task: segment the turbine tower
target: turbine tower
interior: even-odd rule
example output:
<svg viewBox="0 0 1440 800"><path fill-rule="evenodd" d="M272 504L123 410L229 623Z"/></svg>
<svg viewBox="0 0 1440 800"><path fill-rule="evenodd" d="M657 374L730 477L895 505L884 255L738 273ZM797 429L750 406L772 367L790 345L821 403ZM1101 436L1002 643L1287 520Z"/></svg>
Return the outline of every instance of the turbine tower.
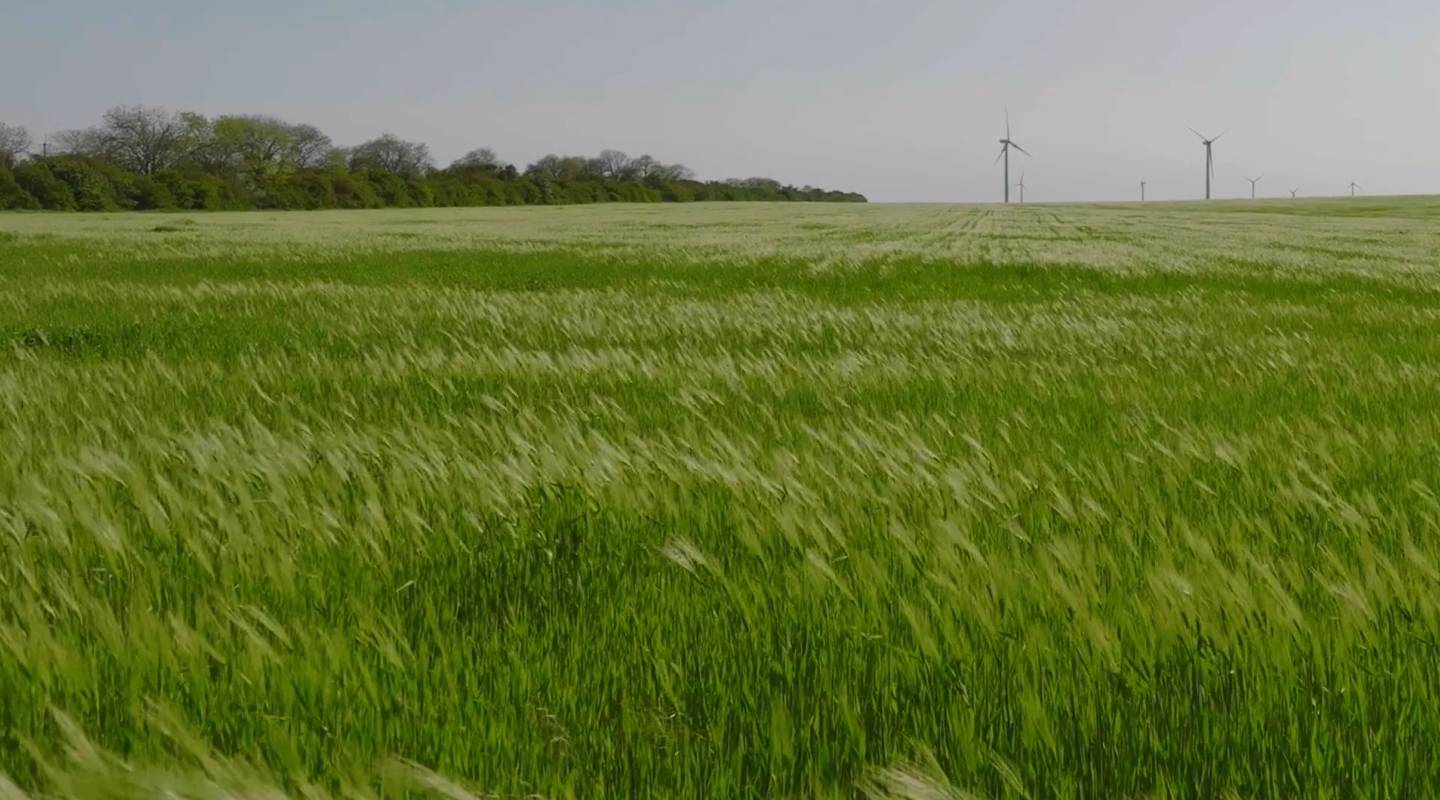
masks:
<svg viewBox="0 0 1440 800"><path fill-rule="evenodd" d="M996 159L997 163L1004 159L1004 201L1007 205L1010 201L1009 164L1009 154L1011 147L1030 157L1029 153L1011 139L1010 126L1007 107L1006 112L1006 137L1000 140L1002 147L1000 154Z"/></svg>
<svg viewBox="0 0 1440 800"><path fill-rule="evenodd" d="M1025 202L1025 192L1024 173L1023 171L1020 179L1016 186L1019 190L1019 203L1022 204Z"/></svg>
<svg viewBox="0 0 1440 800"><path fill-rule="evenodd" d="M1140 199L1142 203L1146 201L1146 188L1147 182L1141 179L1140 184Z"/></svg>
<svg viewBox="0 0 1440 800"><path fill-rule="evenodd" d="M1356 190L1360 188L1357 183L1353 181L1349 184L1350 194L1352 198L1356 196Z"/></svg>
<svg viewBox="0 0 1440 800"><path fill-rule="evenodd" d="M1205 174L1205 199L1211 199L1211 188L1212 180L1214 175L1212 145L1229 131L1223 132L1218 136L1211 138L1207 138L1191 127L1189 130L1200 138L1205 149L1206 157Z"/></svg>
<svg viewBox="0 0 1440 800"><path fill-rule="evenodd" d="M1297 186L1297 188L1290 190L1290 195L1292 199L1295 199L1299 189Z"/></svg>
<svg viewBox="0 0 1440 800"><path fill-rule="evenodd" d="M1256 184L1263 178L1263 174L1262 176L1254 178L1246 178L1246 180L1250 182L1252 187L1252 192L1251 199L1254 200L1256 199Z"/></svg>

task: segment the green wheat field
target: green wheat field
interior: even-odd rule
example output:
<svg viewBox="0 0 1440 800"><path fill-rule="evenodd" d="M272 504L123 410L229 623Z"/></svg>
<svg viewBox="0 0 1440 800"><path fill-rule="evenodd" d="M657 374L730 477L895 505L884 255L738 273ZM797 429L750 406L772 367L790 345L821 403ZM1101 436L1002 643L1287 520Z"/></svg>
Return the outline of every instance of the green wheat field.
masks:
<svg viewBox="0 0 1440 800"><path fill-rule="evenodd" d="M0 797L893 798L1422 798L1440 793L1440 198L1089 206L708 205L185 215L0 215Z"/></svg>

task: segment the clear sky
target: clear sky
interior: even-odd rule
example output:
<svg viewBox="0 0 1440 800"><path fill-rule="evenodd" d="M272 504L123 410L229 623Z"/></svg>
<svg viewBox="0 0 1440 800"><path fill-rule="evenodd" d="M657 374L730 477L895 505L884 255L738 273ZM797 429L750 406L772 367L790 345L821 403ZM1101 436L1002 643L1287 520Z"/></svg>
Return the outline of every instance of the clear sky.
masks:
<svg viewBox="0 0 1440 800"><path fill-rule="evenodd" d="M856 190L883 201L992 201L1001 191L1000 167L993 164L1008 104L1016 140L1035 156L1018 159L1031 200L1132 199L1143 176L1153 198L1188 198L1203 193L1203 149L1186 127L1227 135L1216 145L1217 195L1249 196L1243 176L1264 174L1260 194L1338 194L1354 179L1369 193L1440 192L1440 0L1016 0L980 3L963 0L574 0L245 0L0 0L0 120L27 125L36 135L93 124L110 105L143 103L206 113L263 113L320 126L340 144L353 144L384 131L427 142L442 163L481 145L522 166L547 152L591 154L607 146L687 164L705 178L763 175L793 183Z"/></svg>

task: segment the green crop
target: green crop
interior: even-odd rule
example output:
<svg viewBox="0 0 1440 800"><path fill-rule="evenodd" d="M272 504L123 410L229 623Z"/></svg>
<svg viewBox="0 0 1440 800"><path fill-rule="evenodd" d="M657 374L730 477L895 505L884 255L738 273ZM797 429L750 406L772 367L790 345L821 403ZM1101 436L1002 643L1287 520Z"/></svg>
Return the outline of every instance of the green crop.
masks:
<svg viewBox="0 0 1440 800"><path fill-rule="evenodd" d="M745 205L177 215L0 215L0 777L0 796L214 797L218 796L1124 798L1420 798L1440 788L1440 202L1428 199L1018 207Z"/></svg>

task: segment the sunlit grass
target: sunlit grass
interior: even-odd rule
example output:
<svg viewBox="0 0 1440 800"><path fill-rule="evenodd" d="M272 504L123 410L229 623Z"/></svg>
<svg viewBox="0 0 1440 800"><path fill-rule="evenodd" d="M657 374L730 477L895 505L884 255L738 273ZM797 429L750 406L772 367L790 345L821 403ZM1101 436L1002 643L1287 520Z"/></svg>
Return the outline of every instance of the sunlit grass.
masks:
<svg viewBox="0 0 1440 800"><path fill-rule="evenodd" d="M194 215L0 215L0 771L17 791L75 796L382 795L601 797L1426 797L1440 792L1440 458L1439 228L1419 200L1008 208L765 205Z"/></svg>

